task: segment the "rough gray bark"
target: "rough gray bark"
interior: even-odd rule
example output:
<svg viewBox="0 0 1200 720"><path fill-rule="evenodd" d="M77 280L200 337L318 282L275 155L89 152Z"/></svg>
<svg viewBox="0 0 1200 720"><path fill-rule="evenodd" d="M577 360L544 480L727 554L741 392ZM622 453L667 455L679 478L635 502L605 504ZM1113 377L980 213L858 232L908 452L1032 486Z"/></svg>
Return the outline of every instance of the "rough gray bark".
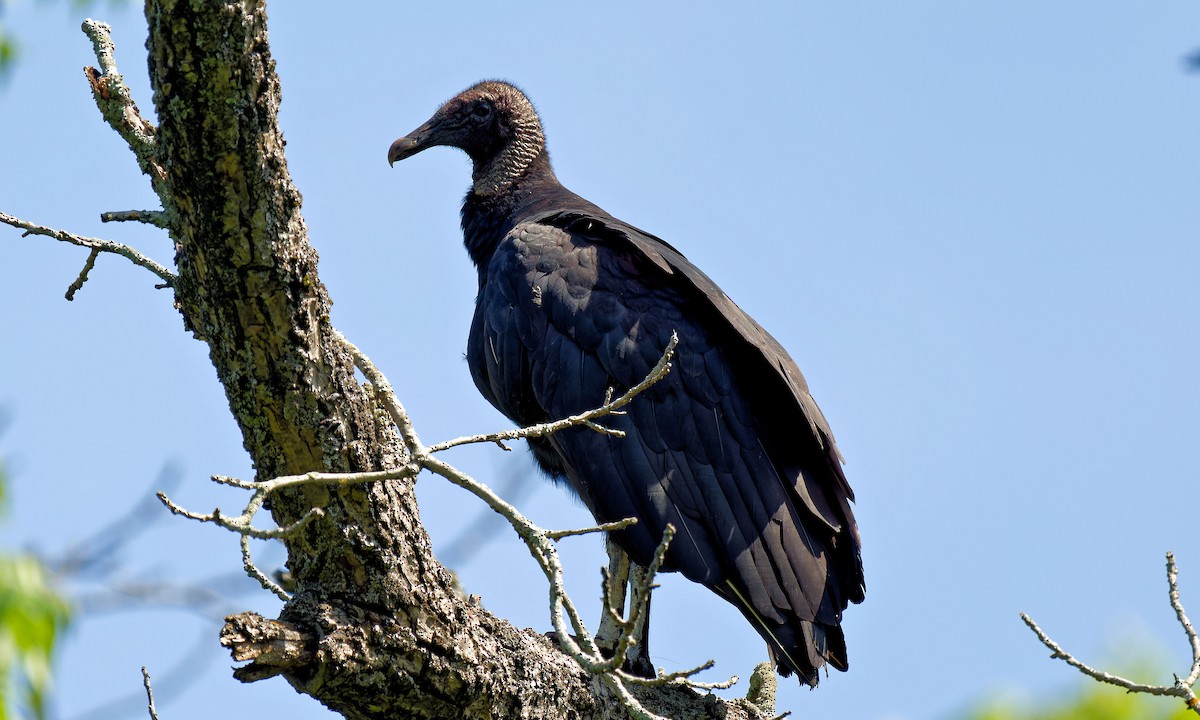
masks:
<svg viewBox="0 0 1200 720"><path fill-rule="evenodd" d="M187 328L206 344L260 479L312 471L362 471L394 468L403 452L395 432L354 377L350 357L334 339L328 316L330 304L300 212L301 198L288 173L277 115L281 91L269 50L263 2L147 0L149 69L159 126L124 134L163 202L163 220L175 242L178 277L173 289ZM455 593L450 576L431 553L409 480L350 487L309 486L274 497L270 509L280 526L295 521L310 507L324 507L324 515L286 543L296 590L277 621L250 614L231 617L221 637L239 659L254 660L236 673L245 682L281 675L294 687L349 718L605 718L627 714L605 685L585 673L540 635L517 629ZM745 709L683 688L638 690L647 709L675 717L746 717ZM102 111L115 127L106 80L95 71L88 74Z"/></svg>

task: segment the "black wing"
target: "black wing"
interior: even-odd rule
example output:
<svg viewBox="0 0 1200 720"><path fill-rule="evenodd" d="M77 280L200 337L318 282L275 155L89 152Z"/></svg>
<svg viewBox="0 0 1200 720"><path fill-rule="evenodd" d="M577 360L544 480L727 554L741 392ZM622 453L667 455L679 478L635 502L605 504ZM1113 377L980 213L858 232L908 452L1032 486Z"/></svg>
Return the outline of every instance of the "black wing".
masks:
<svg viewBox="0 0 1200 720"><path fill-rule="evenodd" d="M566 476L600 523L636 516L640 523L614 536L637 563L648 564L667 522L678 529L665 566L709 587L741 609L773 648L781 672L796 671L813 684L824 661L844 670L846 663L844 640L839 625L843 608L863 595L858 533L848 501L852 499L828 425L808 392L804 379L787 353L708 278L665 242L602 214L555 211L518 224L496 248L481 288L467 354L479 390L500 410L522 425L563 417L601 405L610 386L619 393L643 379L662 355L673 331L679 337L677 358L669 375L631 403L625 415L604 418L605 424L626 432L624 439L576 427L531 445L540 463L551 475Z"/></svg>

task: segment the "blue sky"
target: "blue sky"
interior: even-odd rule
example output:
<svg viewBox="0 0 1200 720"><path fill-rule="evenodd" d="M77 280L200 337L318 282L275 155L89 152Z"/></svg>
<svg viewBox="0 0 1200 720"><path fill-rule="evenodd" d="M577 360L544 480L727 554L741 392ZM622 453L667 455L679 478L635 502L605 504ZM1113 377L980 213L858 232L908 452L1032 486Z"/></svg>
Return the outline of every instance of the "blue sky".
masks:
<svg viewBox="0 0 1200 720"><path fill-rule="evenodd" d="M1099 662L1129 638L1161 648L1164 663L1183 671L1187 650L1165 599L1163 552L1177 552L1184 598L1200 613L1200 545L1195 531L1200 279L1197 188L1200 80L1183 63L1200 42L1194 3L958 2L760 4L753 9L703 3L362 4L340 13L332 3L290 1L271 4L270 37L284 88L282 116L290 165L335 306L332 320L388 373L426 441L508 426L476 393L462 359L476 280L456 225L470 166L460 153L436 149L388 169L385 150L450 96L480 78L508 78L525 88L541 112L559 177L576 192L676 245L792 351L837 434L858 499L869 595L845 616L851 671L831 675L812 693L785 682L779 705L804 717L947 719L989 693L1051 697L1084 681L1050 660L1016 617L1026 610L1069 649ZM87 253L0 228L0 403L10 420L0 445L11 472L13 510L0 541L53 554L98 528L148 493L165 461L183 468L178 500L195 509L235 508L242 498L205 481L210 473L250 476L249 463L203 346L186 335L169 298L146 272L106 255L72 304L61 299ZM172 259L169 238L149 227L101 225L99 212L157 206L122 141L101 122L79 68L95 59L66 4L15 2L3 19L24 46L19 66L0 88L0 210L48 225L131 243L163 263ZM71 720L126 695L140 714L140 664L162 675L207 639L209 658L181 688L166 676L159 708L174 720L205 716L239 702L238 716L319 717L328 713L278 680L243 687L230 679L213 622L176 610L90 616L72 632L60 660L58 715ZM673 670L715 657L719 674L746 674L765 649L738 614L702 589L671 577L655 597L653 659ZM239 569L236 540L219 530L163 518L122 555L126 575L195 581ZM516 540L503 533L457 569L465 588L520 627L549 628L539 571ZM547 527L586 524L580 505L536 478L526 454L472 448L448 457L482 479L524 478L522 508ZM119 64L144 112L151 111L139 7L98 5L91 13L113 24ZM436 548L452 543L479 503L430 476L417 487ZM600 545L580 539L566 546L576 598L593 609ZM279 603L245 583L229 607L275 613Z"/></svg>

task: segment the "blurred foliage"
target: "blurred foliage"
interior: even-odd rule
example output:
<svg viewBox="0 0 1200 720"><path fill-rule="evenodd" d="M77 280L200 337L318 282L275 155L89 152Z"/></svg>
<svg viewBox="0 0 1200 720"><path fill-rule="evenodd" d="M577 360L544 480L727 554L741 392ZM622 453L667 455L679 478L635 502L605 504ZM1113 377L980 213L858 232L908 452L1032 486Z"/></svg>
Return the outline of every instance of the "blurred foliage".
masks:
<svg viewBox="0 0 1200 720"><path fill-rule="evenodd" d="M5 77L9 71L16 56L17 48L15 41L6 33L3 21L4 12L9 0L0 0L0 78Z"/></svg>
<svg viewBox="0 0 1200 720"><path fill-rule="evenodd" d="M51 684L51 661L55 645L70 618L70 606L52 589L42 564L30 555L0 556L0 675L4 676L0 689L0 718L32 717L40 719L46 717L46 700Z"/></svg>
<svg viewBox="0 0 1200 720"><path fill-rule="evenodd" d="M54 648L71 618L71 609L66 600L55 591L41 562L29 554L0 554L0 720L15 718L46 718L46 699L51 685L51 662ZM6 482L0 465L0 498L5 497Z"/></svg>
<svg viewBox="0 0 1200 720"><path fill-rule="evenodd" d="M16 46L12 39L6 34L2 25L0 25L0 74L5 73L11 66L16 54Z"/></svg>
<svg viewBox="0 0 1200 720"><path fill-rule="evenodd" d="M999 701L966 716L963 720L1194 720L1198 716L1187 708L1181 699L1128 693L1118 688L1089 681L1090 685L1083 694L1067 702L1047 708L1032 709L1022 704Z"/></svg>
<svg viewBox="0 0 1200 720"><path fill-rule="evenodd" d="M1042 698L1034 701L1005 699L998 699L980 704L977 709L963 716L961 720L1194 720L1198 717L1180 698L1128 693L1122 689L1079 676L1077 683L1078 694L1065 699L1053 700ZM1163 653L1146 647L1137 640L1117 644L1122 649L1110 655L1122 659L1115 662L1115 668L1103 663L1094 666L1146 684L1172 684L1171 672L1161 670Z"/></svg>

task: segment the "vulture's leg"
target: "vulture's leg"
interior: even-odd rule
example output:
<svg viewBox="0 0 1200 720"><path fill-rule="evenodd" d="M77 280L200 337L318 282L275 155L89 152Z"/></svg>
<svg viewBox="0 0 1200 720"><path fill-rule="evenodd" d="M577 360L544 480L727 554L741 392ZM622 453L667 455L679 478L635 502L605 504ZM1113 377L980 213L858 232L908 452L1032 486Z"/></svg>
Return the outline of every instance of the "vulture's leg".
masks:
<svg viewBox="0 0 1200 720"><path fill-rule="evenodd" d="M624 617L628 611L626 596L632 594L632 588L645 581L646 570L631 561L625 553L611 540L606 539L606 548L609 558L608 570L609 584L607 589L608 601L617 615ZM649 601L633 634L635 644L630 647L625 662L625 670L644 677L655 677L655 672L648 653L649 619ZM610 657L614 652L622 629L609 613L604 611L595 639L602 652Z"/></svg>
<svg viewBox="0 0 1200 720"><path fill-rule="evenodd" d="M652 678L656 675L654 667L649 655L649 643L650 615L652 592L647 591L646 604L639 623L634 629L633 638L636 643L625 663L634 674L643 677ZM644 586L650 580L647 569L629 560L629 578L631 601L633 589Z"/></svg>

